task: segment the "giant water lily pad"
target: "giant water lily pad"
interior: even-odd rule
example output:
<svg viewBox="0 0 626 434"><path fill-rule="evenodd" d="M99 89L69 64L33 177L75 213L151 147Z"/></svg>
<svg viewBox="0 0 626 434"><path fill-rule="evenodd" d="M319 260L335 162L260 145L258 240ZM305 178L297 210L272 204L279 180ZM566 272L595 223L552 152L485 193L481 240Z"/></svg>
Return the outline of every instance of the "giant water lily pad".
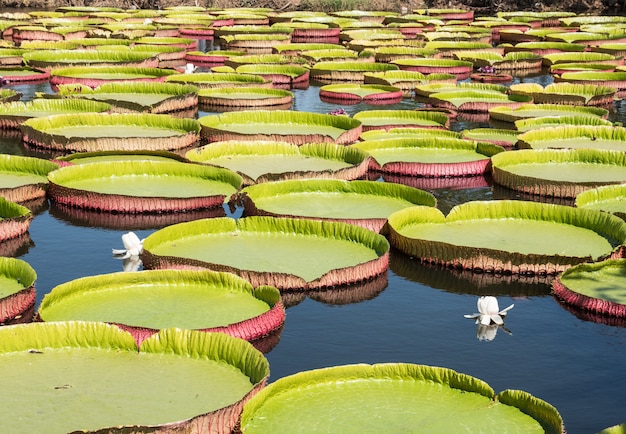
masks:
<svg viewBox="0 0 626 434"><path fill-rule="evenodd" d="M467 430L474 432L495 432L522 431L560 434L563 430L563 422L557 410L549 404L525 392L517 390L506 390L496 395L490 386L477 378L445 368L399 363L338 366L303 372L279 379L266 388L245 405L241 422L241 431L246 434L276 432L308 433L313 430L331 433L364 432L456 432Z"/></svg>
<svg viewBox="0 0 626 434"><path fill-rule="evenodd" d="M293 100L293 93L287 90L249 87L240 88L236 87L223 87L225 88L201 89L198 94L199 103L203 105L205 109L208 107L215 107L227 109L240 109L245 108L258 107L266 109L274 107L283 109L290 108Z"/></svg>
<svg viewBox="0 0 626 434"><path fill-rule="evenodd" d="M511 189L525 193L543 196L573 198L583 190L604 185L621 183L626 182L626 157L623 151L618 151L591 149L542 149L538 150L529 149L503 153L492 156L492 173L494 182Z"/></svg>
<svg viewBox="0 0 626 434"><path fill-rule="evenodd" d="M134 431L180 430L230 432L238 420L244 401L263 387L269 374L268 361L247 342L221 333L206 333L176 329L165 330L144 341L139 349L130 334L112 325L88 322L45 322L11 326L0 328L0 365L7 376L0 393L4 404L0 411L5 429L12 432L24 431L24 421L28 420L28 429L38 432L112 431L126 429Z"/></svg>
<svg viewBox="0 0 626 434"><path fill-rule="evenodd" d="M345 223L270 217L249 217L237 220L226 218L210 219L178 224L159 230L145 239L142 260L146 268L204 268L232 272L246 278L255 286L269 284L282 290L309 289L337 286L359 282L385 273L388 267L388 243L384 237L366 229Z"/></svg>
<svg viewBox="0 0 626 434"><path fill-rule="evenodd" d="M47 177L48 173L58 168L58 164L45 160L37 158L3 154L0 157L0 196L8 200L15 202L24 202L45 197L48 182Z"/></svg>
<svg viewBox="0 0 626 434"><path fill-rule="evenodd" d="M133 213L185 212L185 211L219 207L241 186L241 177L230 170L216 167L175 162L139 160L141 161L112 161L69 166L64 167L48 175L50 182L49 195L52 200L58 203L83 208L114 212Z"/></svg>
<svg viewBox="0 0 626 434"><path fill-rule="evenodd" d="M613 316L622 318L626 317L626 292L625 288L626 278L626 259L613 259L590 264L580 264L567 270L553 282L554 294L567 304L594 314Z"/></svg>
<svg viewBox="0 0 626 434"><path fill-rule="evenodd" d="M246 187L241 191L246 215L266 215L284 217L299 217L326 220L342 221L359 225L378 232L382 230L390 214L406 207L418 205L435 206L437 201L432 194L405 185L367 181L316 180L309 179L272 182Z"/></svg>
<svg viewBox="0 0 626 434"><path fill-rule="evenodd" d="M165 82L189 84L201 88L232 87L263 87L272 88L272 82L260 76L250 74L230 73L221 73L216 72L212 73L177 74L167 76Z"/></svg>
<svg viewBox="0 0 626 434"><path fill-rule="evenodd" d="M625 220L626 220L626 184L617 184L598 187L591 189L585 190L577 195L575 201L575 205L580 208L599 210L611 213Z"/></svg>
<svg viewBox="0 0 626 434"><path fill-rule="evenodd" d="M30 119L22 123L20 127L25 142L37 147L65 152L83 152L113 150L170 150L186 148L197 142L200 137L200 125L194 119L178 119L165 114L141 114L127 113L101 114L81 113L83 114L60 115Z"/></svg>
<svg viewBox="0 0 626 434"><path fill-rule="evenodd" d="M368 131L374 129L383 129L387 130L392 128L411 127L423 127L445 129L449 124L449 118L444 113L438 112L417 111L405 110L369 110L356 113L353 118L361 122L363 131Z"/></svg>
<svg viewBox="0 0 626 434"><path fill-rule="evenodd" d="M521 83L515 84L510 87L512 93L517 93L531 95L536 103L545 104L560 104L583 105L598 106L605 107L613 104L613 100L616 92L615 88L598 84L582 84L561 82L549 84L545 88L536 83Z"/></svg>
<svg viewBox="0 0 626 434"><path fill-rule="evenodd" d="M524 132L532 130L555 127L598 126L613 126L614 124L609 120L596 116L582 113L584 114L557 116L546 116L527 118L523 118L515 121L514 124L518 132Z"/></svg>
<svg viewBox="0 0 626 434"><path fill-rule="evenodd" d="M392 214L389 219L391 245L406 254L428 262L483 271L528 274L554 274L578 263L609 258L626 240L626 224L619 218L598 211L577 209L572 207L531 202L502 200L486 202L470 202L454 207L447 216L435 208L419 207L409 208Z"/></svg>
<svg viewBox="0 0 626 434"><path fill-rule="evenodd" d="M341 82L350 81L363 82L366 73L381 72L393 70L399 70L398 66L389 64L357 61L349 62L342 62L325 61L316 63L311 69L310 77L321 82Z"/></svg>
<svg viewBox="0 0 626 434"><path fill-rule="evenodd" d="M27 208L4 198L0 196L0 242L17 238L26 233L33 218L31 211Z"/></svg>
<svg viewBox="0 0 626 434"><path fill-rule="evenodd" d="M375 162L373 168L384 173L428 177L450 177L482 175L486 172L491 156L503 151L501 147L491 144L475 142L470 140L432 136L428 137L404 138L376 140L369 140L350 145L370 154Z"/></svg>
<svg viewBox="0 0 626 434"><path fill-rule="evenodd" d="M513 94L509 95L503 93L486 91L457 89L457 90L446 92L438 92L430 94L428 101L434 106L465 112L488 112L489 108L505 106L512 108L519 107L532 101L532 97L527 95L517 95Z"/></svg>
<svg viewBox="0 0 626 434"><path fill-rule="evenodd" d="M179 75L178 71L158 68L113 66L103 67L89 66L91 67L73 67L55 68L51 73L50 83L53 85L70 84L83 84L90 87L95 87L112 82L127 81L164 81L168 76L175 75Z"/></svg>
<svg viewBox="0 0 626 434"><path fill-rule="evenodd" d="M49 72L27 67L18 66L16 67L6 67L0 68L0 75L5 83L11 83L15 84L20 83L36 82L48 80L50 76Z"/></svg>
<svg viewBox="0 0 626 434"><path fill-rule="evenodd" d="M626 129L622 127L612 126L573 126L564 125L559 127L535 129L519 135L517 146L520 148L541 149L552 148L560 148L577 149L584 148L616 150L624 151L626 143Z"/></svg>
<svg viewBox="0 0 626 434"><path fill-rule="evenodd" d="M69 67L85 65L98 66L106 66L111 65L115 66L140 67L152 68L158 66L158 61L152 53L148 53L125 51L83 50L45 50L41 51L31 51L23 54L25 64L32 67L48 70L63 67Z"/></svg>
<svg viewBox="0 0 626 434"><path fill-rule="evenodd" d="M286 142L264 141L224 141L193 149L184 154L191 161L226 167L238 173L244 178L244 184L252 184L275 180L311 178L331 178L351 180L363 177L367 174L370 158L366 153L358 149L330 143L306 144L300 146Z"/></svg>
<svg viewBox="0 0 626 434"><path fill-rule="evenodd" d="M202 137L211 142L242 139L249 140L272 140L285 141L297 144L320 142L352 143L357 140L361 132L361 121L343 116L336 116L325 114L277 110L275 111L251 111L231 112L218 115L212 115L201 117L198 121L202 127Z"/></svg>
<svg viewBox="0 0 626 434"><path fill-rule="evenodd" d="M36 293L34 287L37 276L35 270L26 262L22 260L13 258L0 257L0 325L18 322L29 322L32 318L32 310L34 309ZM4 215L0 219L0 227L4 227ZM3 200L0 200L0 208L2 205ZM30 315L27 313L31 311Z"/></svg>
<svg viewBox="0 0 626 434"><path fill-rule="evenodd" d="M276 288L267 286L254 288L247 281L231 274L205 271L163 270L153 270L134 273L115 273L81 278L56 286L44 298L38 310L38 317L44 321L62 321L75 320L114 323L131 332L139 344L145 339L159 330L174 327L195 330L223 332L250 341L257 340L280 328L284 321L284 309L280 301L280 294Z"/></svg>
<svg viewBox="0 0 626 434"><path fill-rule="evenodd" d="M170 83L152 82L120 82L103 84L94 89L87 86L73 85L60 85L58 95L65 98L77 98L104 102L111 105L116 112L173 113L184 110L195 109L198 103L198 88L194 86Z"/></svg>
<svg viewBox="0 0 626 434"><path fill-rule="evenodd" d="M400 59L392 61L391 64L396 66L403 70L420 72L424 74L441 73L454 74L458 80L462 80L468 78L472 70L473 64L471 62L460 60L428 58L412 58L408 59Z"/></svg>
<svg viewBox="0 0 626 434"><path fill-rule="evenodd" d="M511 123L517 120L536 117L555 116L572 116L583 115L594 116L602 118L608 117L608 110L597 107L589 107L554 104L528 104L513 108L504 106L502 107L495 107L489 110L489 114L490 118L498 121Z"/></svg>
<svg viewBox="0 0 626 434"><path fill-rule="evenodd" d="M111 106L104 102L72 100L35 99L27 102L18 101L2 104L0 104L0 128L13 129L17 129L26 120L32 118L43 117L58 114L85 113L91 112L100 113L110 111Z"/></svg>
<svg viewBox="0 0 626 434"><path fill-rule="evenodd" d="M354 104L361 102L378 105L399 103L403 98L402 90L393 86L357 84L333 84L320 87L319 94L322 101L333 103Z"/></svg>

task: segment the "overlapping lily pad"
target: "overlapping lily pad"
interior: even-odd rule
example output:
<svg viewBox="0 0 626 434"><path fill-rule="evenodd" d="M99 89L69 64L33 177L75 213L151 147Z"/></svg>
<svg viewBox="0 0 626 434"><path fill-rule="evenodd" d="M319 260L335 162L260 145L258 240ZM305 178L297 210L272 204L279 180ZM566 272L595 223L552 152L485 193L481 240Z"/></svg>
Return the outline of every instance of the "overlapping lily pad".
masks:
<svg viewBox="0 0 626 434"><path fill-rule="evenodd" d="M80 50L61 50L51 51L48 50L44 51L33 51L23 54L25 65L32 67L47 70L64 67L90 66L105 66L109 65L116 66L137 67L152 68L158 66L158 59L151 53L132 52L128 51Z"/></svg>
<svg viewBox="0 0 626 434"><path fill-rule="evenodd" d="M263 87L272 88L272 82L256 75L231 72L229 73L221 73L216 72L212 73L176 74L167 76L165 82L189 84L201 88L232 87Z"/></svg>
<svg viewBox="0 0 626 434"><path fill-rule="evenodd" d="M338 82L349 82L354 81L359 82L363 82L366 73L383 72L393 70L399 70L398 66L389 64L379 63L352 61L354 62L340 62L327 61L315 63L310 71L310 78L326 83Z"/></svg>
<svg viewBox="0 0 626 434"><path fill-rule="evenodd" d="M148 213L179 212L220 207L241 187L242 178L230 170L206 165L187 164L176 162L137 160L132 161L113 161L67 166L49 174L50 186L48 193L52 201L71 206L108 212L131 213Z"/></svg>
<svg viewBox="0 0 626 434"><path fill-rule="evenodd" d="M572 126L564 125L559 127L535 129L519 135L517 144L518 148L527 149L567 148L572 149L588 148L595 149L604 149L620 151L624 151L626 144L626 131L623 127L611 126Z"/></svg>
<svg viewBox="0 0 626 434"><path fill-rule="evenodd" d="M138 344L159 330L173 327L194 330L222 332L249 341L255 341L275 332L283 325L285 316L278 289L267 286L253 288L249 282L231 274L205 271L163 270L153 270L134 273L115 273L80 278L54 287L44 298L38 310L38 318L44 321L91 321L113 323L130 332Z"/></svg>
<svg viewBox="0 0 626 434"><path fill-rule="evenodd" d="M0 196L10 201L21 203L45 197L48 184L47 175L59 167L58 164L45 160L37 158L3 154L0 157Z"/></svg>
<svg viewBox="0 0 626 434"><path fill-rule="evenodd" d="M223 87L225 88L201 89L198 94L199 103L205 108L215 107L228 110L245 109L255 107L266 109L276 108L279 109L286 109L290 108L293 101L293 93L287 90L249 87L240 88L236 87Z"/></svg>
<svg viewBox="0 0 626 434"><path fill-rule="evenodd" d="M616 185L609 185L590 189L583 191L576 196L575 205L580 208L598 210L608 212L626 220L626 184L618 184Z"/></svg>
<svg viewBox="0 0 626 434"><path fill-rule="evenodd" d="M251 111L231 112L218 115L211 115L202 117L197 121L202 125L201 135L210 142L232 140L270 140L285 141L297 144L323 142L333 142L343 144L355 142L358 138L362 130L360 121L348 117L314 113L278 110L274 111Z"/></svg>
<svg viewBox="0 0 626 434"><path fill-rule="evenodd" d="M111 105L116 112L174 113L183 111L196 109L198 102L198 88L191 85L155 82L118 82L102 84L94 89L88 86L74 85L60 85L58 91L58 95L67 98L78 98L104 102Z"/></svg>
<svg viewBox="0 0 626 434"><path fill-rule="evenodd" d="M332 433L356 432L423 431L457 432L466 429L471 431L492 432L512 431L521 429L556 434L563 432L563 422L557 410L548 403L520 390L506 390L496 394L488 384L476 378L447 368L398 363L370 365L365 364L338 366L297 373L277 380L258 394L245 405L241 421L241 431L246 434L276 432L306 433L316 430ZM380 407L384 402L384 410L372 412L373 407ZM456 416L449 417L451 410Z"/></svg>
<svg viewBox="0 0 626 434"><path fill-rule="evenodd" d="M319 94L321 100L327 102L335 103L354 104L361 102L378 105L399 103L402 100L403 94L401 89L391 86L368 84L370 85L360 84L331 84L320 87Z"/></svg>
<svg viewBox="0 0 626 434"><path fill-rule="evenodd" d="M367 152L374 158L373 168L383 173L427 177L454 177L483 175L487 170L491 156L504 150L500 147L495 145L460 139L439 137L427 137L403 138L384 140L371 140L360 142L351 146Z"/></svg>
<svg viewBox="0 0 626 434"><path fill-rule="evenodd" d="M197 142L200 137L200 125L194 119L178 119L165 114L143 114L125 113L103 114L81 113L83 114L60 115L29 119L20 126L24 141L36 147L66 152L85 152L109 150L166 150L183 149Z"/></svg>
<svg viewBox="0 0 626 434"><path fill-rule="evenodd" d="M330 143L311 143L300 145L285 142L269 141L224 141L193 149L185 154L186 158L192 161L226 167L240 174L243 178L246 185L270 181L309 178L326 178L350 180L356 179L366 176L369 167L370 159L366 153L358 149Z"/></svg>
<svg viewBox="0 0 626 434"><path fill-rule="evenodd" d="M271 81L274 86L299 87L308 87L310 74L309 69L303 66L293 65L254 64L238 66L235 71L240 74L245 74L258 75L266 80Z"/></svg>
<svg viewBox="0 0 626 434"><path fill-rule="evenodd" d="M35 270L26 262L22 260L13 258L0 257L0 294L0 325L28 322L32 319L35 303L36 294L34 285L37 277ZM4 214L0 219L0 227L4 228ZM0 198L0 207L2 207L4 200Z"/></svg>
<svg viewBox="0 0 626 434"><path fill-rule="evenodd" d="M502 122L511 123L521 119L550 116L573 116L582 115L595 116L601 118L607 118L609 111L603 108L595 107L575 106L555 104L528 104L516 108L504 107L496 107L489 110L490 118Z"/></svg>
<svg viewBox="0 0 626 434"><path fill-rule="evenodd" d="M612 105L615 96L616 90L610 86L584 84L566 83L552 83L544 87L536 83L521 83L515 84L510 87L512 93L524 94L531 95L535 103L542 104L557 104L580 105L598 106L605 107Z"/></svg>
<svg viewBox="0 0 626 434"><path fill-rule="evenodd" d="M557 115L526 118L519 119L514 122L514 125L517 131L522 132L544 128L568 126L613 126L614 124L610 120L588 114L581 113L577 115L576 114L560 116Z"/></svg>
<svg viewBox="0 0 626 434"><path fill-rule="evenodd" d="M20 66L14 67L6 67L0 68L0 77L2 77L3 82L15 84L20 83L24 83L44 81L48 80L50 76L49 72L32 68Z"/></svg>
<svg viewBox="0 0 626 434"><path fill-rule="evenodd" d="M443 73L454 74L458 80L462 80L468 78L472 70L473 66L472 62L460 60L446 59L426 58L422 59L418 58L412 58L410 59L400 59L392 61L391 64L398 66L401 70L414 71L420 72L424 74L439 73Z"/></svg>
<svg viewBox="0 0 626 434"><path fill-rule="evenodd" d="M538 150L530 149L501 153L492 157L492 174L494 182L505 187L524 193L541 196L565 198L573 198L583 190L604 185L626 183L626 156L623 151L588 149L542 149Z"/></svg>
<svg viewBox="0 0 626 434"><path fill-rule="evenodd" d="M248 217L243 219L218 218L177 224L160 230L147 237L144 242L142 258L144 266L149 269L162 268L210 269L231 272L247 279L254 285L272 285L282 290L306 290L345 285L368 280L385 273L388 267L388 256L389 244L383 236L361 227L339 222L326 222L304 219L264 217Z"/></svg>
<svg viewBox="0 0 626 434"><path fill-rule="evenodd" d="M553 282L553 290L555 295L566 304L599 316L610 316L624 319L626 315L626 292L624 291L626 279L626 259L613 259L590 264L580 264L567 270Z"/></svg>
<svg viewBox="0 0 626 434"><path fill-rule="evenodd" d="M18 238L23 235L28 231L30 224L33 218L31 211L27 208L14 202L8 200L0 196L0 243L5 242L5 241Z"/></svg>
<svg viewBox="0 0 626 434"><path fill-rule="evenodd" d="M325 220L340 221L359 225L378 232L382 231L389 215L397 210L416 205L435 206L436 201L433 195L424 191L398 184L366 181L316 180L302 180L280 181L254 185L244 188L240 193L243 200L245 215L266 215L278 217L298 217Z"/></svg>
<svg viewBox="0 0 626 434"><path fill-rule="evenodd" d="M362 130L367 131L377 129L406 128L419 127L444 129L449 126L449 118L444 113L429 111L393 110L370 110L358 112L352 118L362 123Z"/></svg>
<svg viewBox="0 0 626 434"><path fill-rule="evenodd" d="M54 86L65 84L83 84L90 87L95 87L112 82L127 81L164 81L168 76L175 75L179 75L178 71L159 68L144 68L117 66L101 67L91 66L89 67L77 67L55 68L51 73L50 83Z"/></svg>
<svg viewBox="0 0 626 434"><path fill-rule="evenodd" d="M502 200L483 202L470 202L454 207L447 216L435 208L419 207L409 208L392 214L389 218L390 233L389 238L391 245L406 254L427 262L482 271L501 273L540 274L556 274L575 264L605 259L616 253L626 240L626 222L614 216L597 211L577 209L568 206L544 204L535 202Z"/></svg>
<svg viewBox="0 0 626 434"><path fill-rule="evenodd" d="M13 433L23 430L24 420L28 418L29 429L37 432L50 431L61 432L113 430L152 431L176 430L230 432L238 421L244 402L265 385L269 372L268 361L247 342L221 333L207 333L169 328L148 339L138 348L132 336L115 326L89 322L45 322L11 326L0 328L0 366L8 375L0 393L5 404L0 411L5 428ZM52 401L58 405L49 406Z"/></svg>
<svg viewBox="0 0 626 434"><path fill-rule="evenodd" d="M101 113L111 111L111 106L105 102L74 100L48 99L35 99L27 102L18 101L2 104L0 104L0 129L18 129L25 120L33 118L45 117L58 114L87 113Z"/></svg>

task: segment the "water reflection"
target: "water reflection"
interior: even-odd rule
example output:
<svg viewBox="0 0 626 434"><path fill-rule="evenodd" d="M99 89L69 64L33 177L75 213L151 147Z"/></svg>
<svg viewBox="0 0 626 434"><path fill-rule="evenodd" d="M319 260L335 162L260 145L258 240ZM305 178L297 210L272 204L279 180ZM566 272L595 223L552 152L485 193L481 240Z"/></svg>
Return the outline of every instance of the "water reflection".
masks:
<svg viewBox="0 0 626 434"><path fill-rule="evenodd" d="M1 241L0 242L0 256L7 257L19 257L27 254L30 248L35 246L35 244L31 238L29 233L26 232L16 237Z"/></svg>
<svg viewBox="0 0 626 434"><path fill-rule="evenodd" d="M59 220L65 221L75 226L90 227L96 227L120 230L159 229L174 224L207 218L222 217L226 217L226 210L222 207L193 211L172 213L142 214L110 213L83 209L65 205L60 203L52 202L50 206L49 214Z"/></svg>
<svg viewBox="0 0 626 434"><path fill-rule="evenodd" d="M551 282L554 276L507 274L479 273L468 270L462 270L425 263L392 249L390 257L390 270L397 275L414 282L420 283L429 287L453 293L463 294L519 297L544 296L551 294Z"/></svg>

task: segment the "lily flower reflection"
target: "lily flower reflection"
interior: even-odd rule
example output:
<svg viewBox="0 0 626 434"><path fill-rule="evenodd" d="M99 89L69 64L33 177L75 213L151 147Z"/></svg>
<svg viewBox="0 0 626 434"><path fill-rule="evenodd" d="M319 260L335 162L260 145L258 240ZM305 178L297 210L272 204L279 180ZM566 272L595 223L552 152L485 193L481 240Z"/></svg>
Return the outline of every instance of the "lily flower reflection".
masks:
<svg viewBox="0 0 626 434"><path fill-rule="evenodd" d="M512 333L502 325L494 324L487 325L479 324L477 328L476 334L477 338L481 341L492 341L496 336L498 330L500 329L504 330L507 334L511 335Z"/></svg>
<svg viewBox="0 0 626 434"><path fill-rule="evenodd" d="M112 249L113 256L117 257L121 259L134 258L139 258L143 250L143 241L145 240L140 240L138 236L133 232L128 232L122 236L122 242L124 246L124 249Z"/></svg>
<svg viewBox="0 0 626 434"><path fill-rule="evenodd" d="M498 300L492 296L482 296L478 299L477 306L479 313L475 313L471 315L464 315L465 318L476 319L476 324L487 326L491 324L501 325L504 323L503 318L511 308L515 306L513 304L502 310L499 310Z"/></svg>

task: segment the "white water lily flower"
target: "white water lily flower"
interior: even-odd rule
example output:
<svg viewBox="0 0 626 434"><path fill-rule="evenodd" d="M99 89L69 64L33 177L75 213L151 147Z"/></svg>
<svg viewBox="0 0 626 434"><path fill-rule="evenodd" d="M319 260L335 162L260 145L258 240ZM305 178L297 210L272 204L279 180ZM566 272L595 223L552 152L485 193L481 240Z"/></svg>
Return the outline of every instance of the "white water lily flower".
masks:
<svg viewBox="0 0 626 434"><path fill-rule="evenodd" d="M482 296L478 299L477 306L479 313L475 313L471 315L463 315L467 318L476 319L476 324L488 325L492 323L492 322L498 325L502 325L504 322L502 317L506 316L507 311L513 308L515 304L513 304L502 310L499 310L498 300L492 296Z"/></svg>
<svg viewBox="0 0 626 434"><path fill-rule="evenodd" d="M122 258L122 259L134 257L139 257L143 250L143 239L140 240L138 236L133 232L128 232L122 236L122 242L124 246L124 249L113 249L112 252L114 256Z"/></svg>
<svg viewBox="0 0 626 434"><path fill-rule="evenodd" d="M197 68L194 64L190 63L187 63L185 66L184 71L182 71L186 74L190 74L194 72Z"/></svg>

